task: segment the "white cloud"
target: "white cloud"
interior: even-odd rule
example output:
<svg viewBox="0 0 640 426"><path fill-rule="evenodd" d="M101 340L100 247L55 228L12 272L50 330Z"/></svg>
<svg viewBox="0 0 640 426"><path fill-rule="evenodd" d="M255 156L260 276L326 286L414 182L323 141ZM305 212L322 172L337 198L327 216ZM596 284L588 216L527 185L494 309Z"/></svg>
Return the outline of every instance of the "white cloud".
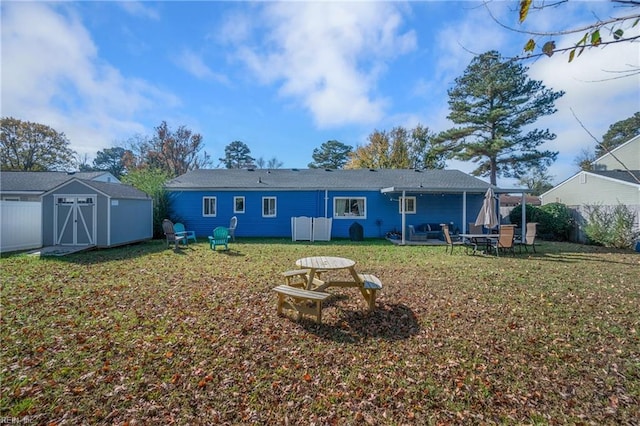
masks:
<svg viewBox="0 0 640 426"><path fill-rule="evenodd" d="M574 159L585 149L593 151L596 142L581 126L577 118L593 136L600 140L610 125L631 116L640 109L640 75L614 79L618 75L607 71L628 69L629 65L640 69L640 56L634 43L620 43L601 48L596 48L586 51L571 63L567 63L568 55L555 55L550 58L542 58L531 65L529 73L532 78L543 81L546 86L555 90L563 90L567 93L556 103L558 112L539 121L536 126L547 128L558 135L556 140L546 144L547 149L559 151L559 159L550 170L561 182L577 171Z"/></svg>
<svg viewBox="0 0 640 426"><path fill-rule="evenodd" d="M155 9L142 2L138 1L123 1L117 3L121 8L131 15L148 19L155 20L160 20L160 16L159 12Z"/></svg>
<svg viewBox="0 0 640 426"><path fill-rule="evenodd" d="M143 80L126 78L116 69L101 60L90 35L69 4L54 6L49 4L32 2L11 2L2 4L2 115L45 124L67 135L72 148L82 155L94 156L97 151L112 145L114 140L144 131L143 127L134 117L139 113L149 110L157 105L176 105L180 101L174 96L164 92Z"/></svg>
<svg viewBox="0 0 640 426"><path fill-rule="evenodd" d="M229 81L227 77L223 74L214 72L210 67L206 65L202 56L189 49L184 49L178 56L173 59L174 63L178 66L199 79L206 80L213 80L218 82L227 84Z"/></svg>
<svg viewBox="0 0 640 426"><path fill-rule="evenodd" d="M293 99L310 111L317 125L324 128L356 123L374 123L384 116L386 100L375 93L375 88L378 77L385 69L385 61L415 48L415 35L412 31L401 33L402 18L396 7L389 3L327 3L306 2L302 3L271 3L265 6L257 20L265 28L255 28L265 31L263 38L253 46L247 41L238 47L238 56L264 84L280 84L279 93L286 98Z"/></svg>

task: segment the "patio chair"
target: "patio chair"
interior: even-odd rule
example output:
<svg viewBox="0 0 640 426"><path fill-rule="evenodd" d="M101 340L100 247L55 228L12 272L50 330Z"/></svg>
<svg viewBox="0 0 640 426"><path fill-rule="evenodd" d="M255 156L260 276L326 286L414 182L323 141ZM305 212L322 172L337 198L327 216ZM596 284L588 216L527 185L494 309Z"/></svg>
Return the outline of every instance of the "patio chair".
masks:
<svg viewBox="0 0 640 426"><path fill-rule="evenodd" d="M237 225L237 217L235 216L233 216L230 221L230 225L228 229L229 230L229 234L233 242L234 241L235 243L235 232Z"/></svg>
<svg viewBox="0 0 640 426"><path fill-rule="evenodd" d="M511 251L514 256L515 254L514 247L514 243L515 225L501 225L499 229L499 236L497 239L490 241L488 248L495 250L496 256L500 256L499 255L500 250L505 251Z"/></svg>
<svg viewBox="0 0 640 426"><path fill-rule="evenodd" d="M442 226L442 230L447 246L445 249L445 254L450 250L450 254L453 254L453 250L454 246L464 246L466 251L468 251L469 244L463 241L458 238L453 237L450 235L448 225L444 224ZM474 247L474 252L475 250L475 244Z"/></svg>
<svg viewBox="0 0 640 426"><path fill-rule="evenodd" d="M194 231L188 231L186 230L184 225L183 224L178 222L178 223L173 224L176 235L185 237L183 242L187 245L189 240L192 240L194 243L197 242L196 236Z"/></svg>
<svg viewBox="0 0 640 426"><path fill-rule="evenodd" d="M174 249L177 250L179 243L186 241L186 236L182 235L178 235L175 230L174 225L169 219L164 219L162 223L163 231L166 238L168 248L172 242L174 245Z"/></svg>
<svg viewBox="0 0 640 426"><path fill-rule="evenodd" d="M519 252L522 253L522 248L523 246L528 254L528 246L532 247L534 253L536 253L535 244L535 240L537 233L537 222L529 222L531 223L526 223L525 238L522 242L522 236L517 236L513 242L519 247Z"/></svg>
<svg viewBox="0 0 640 426"><path fill-rule="evenodd" d="M216 227L213 231L213 235L208 237L211 249L215 251L217 246L224 246L224 250L228 250L228 243L231 238L229 234L229 229L225 227Z"/></svg>

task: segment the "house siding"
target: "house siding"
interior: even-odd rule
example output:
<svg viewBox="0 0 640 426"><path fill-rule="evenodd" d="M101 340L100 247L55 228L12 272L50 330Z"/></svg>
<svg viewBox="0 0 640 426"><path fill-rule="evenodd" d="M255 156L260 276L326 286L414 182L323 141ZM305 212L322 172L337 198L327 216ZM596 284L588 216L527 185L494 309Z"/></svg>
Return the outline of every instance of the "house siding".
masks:
<svg viewBox="0 0 640 426"><path fill-rule="evenodd" d="M613 154L624 163L625 167L630 170L640 170L640 135L613 150ZM619 170L624 168L612 155L607 153L603 156L594 162L594 167L598 170Z"/></svg>
<svg viewBox="0 0 640 426"><path fill-rule="evenodd" d="M291 218L300 216L333 218L332 225L332 238L349 238L349 226L356 222L362 225L365 237L383 237L387 231L401 230L402 222L397 195L393 196L381 194L379 190L363 191L332 190L286 191L258 191L227 190L180 191L170 191L170 199L172 211L172 220L183 223L199 237L210 236L214 227L221 226L228 226L231 216L238 216L237 237L291 237ZM416 214L406 214L406 224L435 223L447 223L454 222L454 226L462 230L463 222L463 194L410 194L406 196L416 196ZM353 217L342 218L334 217L333 205L335 197L366 197L366 218L361 219ZM474 221L481 207L484 194L468 194L467 199L467 221ZM262 197L275 197L277 201L276 217L262 217ZM216 197L216 217L204 217L202 213L202 197ZM238 196L245 197L245 213L234 213L234 198Z"/></svg>
<svg viewBox="0 0 640 426"><path fill-rule="evenodd" d="M562 184L550 190L541 196L542 205L557 202L572 206L587 204L592 204L615 205L621 203L627 205L635 205L640 204L640 192L637 186L605 178L589 173L582 172L569 179Z"/></svg>

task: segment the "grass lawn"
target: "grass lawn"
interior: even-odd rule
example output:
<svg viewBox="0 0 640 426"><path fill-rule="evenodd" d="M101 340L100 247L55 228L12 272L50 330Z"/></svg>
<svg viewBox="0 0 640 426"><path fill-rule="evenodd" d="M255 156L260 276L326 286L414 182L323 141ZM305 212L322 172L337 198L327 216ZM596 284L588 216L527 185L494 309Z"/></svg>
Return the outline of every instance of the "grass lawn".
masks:
<svg viewBox="0 0 640 426"><path fill-rule="evenodd" d="M48 259L19 255L0 258L1 300L0 419L43 424L276 424L280 425L423 424L638 424L640 416L640 255L636 252L560 243L541 243L537 255L467 256L459 246L453 255L444 255L445 247L395 246L385 241L294 243L286 240L240 239L229 252L212 252L204 241L175 252L160 241ZM275 286L282 283L281 272L295 268L295 259L316 255L344 256L357 261L357 271L376 274L384 284L373 313L367 314L364 300L356 289L329 289L335 295L326 301L321 326L308 317L297 323L292 315L277 317Z"/></svg>

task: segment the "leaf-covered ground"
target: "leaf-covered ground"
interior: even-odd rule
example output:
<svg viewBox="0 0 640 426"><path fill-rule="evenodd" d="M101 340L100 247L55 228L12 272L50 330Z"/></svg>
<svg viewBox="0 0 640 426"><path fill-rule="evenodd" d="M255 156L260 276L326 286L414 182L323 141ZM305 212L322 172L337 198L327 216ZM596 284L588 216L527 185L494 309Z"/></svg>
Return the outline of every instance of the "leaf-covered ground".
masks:
<svg viewBox="0 0 640 426"><path fill-rule="evenodd" d="M543 243L537 255L493 256L444 255L444 247L396 247L385 241L305 243L276 240L247 240L233 243L229 253L212 252L204 241L175 252L159 241L115 249L94 251L58 258L40 258L20 255L1 258L1 417L38 424L276 424L281 425L426 424L637 424L640 417L640 257L639 253L556 243ZM276 315L276 294L270 289L283 281L280 272L295 268L295 259L314 255L344 256L356 260L358 271L376 274L384 284L375 312L367 314L364 300L356 289L337 289L325 305L322 324Z"/></svg>

